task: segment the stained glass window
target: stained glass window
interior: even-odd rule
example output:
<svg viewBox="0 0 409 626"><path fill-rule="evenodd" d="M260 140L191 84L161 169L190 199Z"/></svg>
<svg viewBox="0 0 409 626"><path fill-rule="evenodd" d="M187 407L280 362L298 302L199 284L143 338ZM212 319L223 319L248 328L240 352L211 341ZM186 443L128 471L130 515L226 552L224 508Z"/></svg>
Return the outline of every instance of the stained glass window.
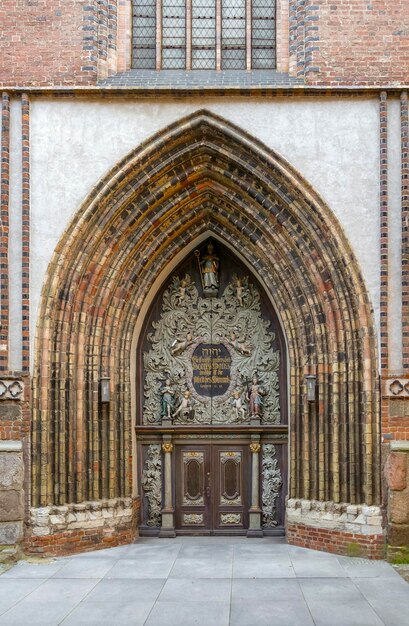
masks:
<svg viewBox="0 0 409 626"><path fill-rule="evenodd" d="M252 0L252 17L251 22L252 44L252 69L270 69L275 67L275 6L268 0Z"/></svg>
<svg viewBox="0 0 409 626"><path fill-rule="evenodd" d="M185 0L162 0L162 69L185 69L186 65L186 4Z"/></svg>
<svg viewBox="0 0 409 626"><path fill-rule="evenodd" d="M156 65L156 0L138 0L133 2L133 47L132 64L134 68L141 69L155 69Z"/></svg>
<svg viewBox="0 0 409 626"><path fill-rule="evenodd" d="M215 0L192 0L192 69L216 69L216 4Z"/></svg>
<svg viewBox="0 0 409 626"><path fill-rule="evenodd" d="M136 69L184 70L187 68L195 70L219 70L274 69L276 65L276 13L275 0L133 0L133 45L132 66Z"/></svg>
<svg viewBox="0 0 409 626"><path fill-rule="evenodd" d="M221 43L222 59L222 69L227 69L231 70L238 69L246 69L246 0L223 0L222 5L222 39Z"/></svg>

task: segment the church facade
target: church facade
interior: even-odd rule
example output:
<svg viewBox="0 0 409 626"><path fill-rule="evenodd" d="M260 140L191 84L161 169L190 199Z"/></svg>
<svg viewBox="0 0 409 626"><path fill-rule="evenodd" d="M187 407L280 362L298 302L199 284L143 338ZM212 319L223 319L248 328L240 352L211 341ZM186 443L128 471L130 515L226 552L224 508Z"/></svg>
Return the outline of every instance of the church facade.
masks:
<svg viewBox="0 0 409 626"><path fill-rule="evenodd" d="M409 12L404 1L318 0L106 0L47 2L3 2L0 13L5 28L0 39L1 122L0 543L11 554L63 554L132 542L139 536L174 537L179 534L268 536L283 535L295 545L372 558L406 554L409 538L409 284L408 271L409 185L408 126Z"/></svg>

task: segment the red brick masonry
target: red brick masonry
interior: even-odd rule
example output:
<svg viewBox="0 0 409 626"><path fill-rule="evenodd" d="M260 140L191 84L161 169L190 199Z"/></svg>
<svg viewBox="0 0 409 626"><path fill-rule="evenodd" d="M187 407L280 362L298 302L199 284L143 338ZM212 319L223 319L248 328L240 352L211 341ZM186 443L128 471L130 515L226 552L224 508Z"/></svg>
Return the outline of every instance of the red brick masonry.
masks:
<svg viewBox="0 0 409 626"><path fill-rule="evenodd" d="M333 553L346 556L359 556L371 559L383 559L385 556L385 542L383 534L371 535L365 535L334 530L315 528L301 524L292 524L287 526L287 537L288 543L302 547Z"/></svg>

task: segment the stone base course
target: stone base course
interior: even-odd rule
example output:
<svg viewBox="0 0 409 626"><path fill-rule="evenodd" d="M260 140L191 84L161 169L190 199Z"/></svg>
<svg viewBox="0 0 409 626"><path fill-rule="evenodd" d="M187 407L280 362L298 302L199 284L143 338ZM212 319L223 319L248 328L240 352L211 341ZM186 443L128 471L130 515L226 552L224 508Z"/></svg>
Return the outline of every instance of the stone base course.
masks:
<svg viewBox="0 0 409 626"><path fill-rule="evenodd" d="M385 544L383 534L377 535L364 535L320 528L314 529L303 524L292 524L287 526L287 537L288 543L302 547L323 551L346 556L358 556L370 559L383 559L385 555Z"/></svg>
<svg viewBox="0 0 409 626"><path fill-rule="evenodd" d="M367 558L384 558L385 543L380 506L355 505L346 503L325 502L296 499L289 499L287 503L287 538L289 543L300 546L334 553L352 556L363 556Z"/></svg>
<svg viewBox="0 0 409 626"><path fill-rule="evenodd" d="M50 506L30 509L30 535L26 538L24 547L26 553L33 553L49 555L67 554L116 546L133 542L137 535L137 525L139 509L139 499L125 498L117 498L108 500L84 502L76 504L69 504L62 506Z"/></svg>

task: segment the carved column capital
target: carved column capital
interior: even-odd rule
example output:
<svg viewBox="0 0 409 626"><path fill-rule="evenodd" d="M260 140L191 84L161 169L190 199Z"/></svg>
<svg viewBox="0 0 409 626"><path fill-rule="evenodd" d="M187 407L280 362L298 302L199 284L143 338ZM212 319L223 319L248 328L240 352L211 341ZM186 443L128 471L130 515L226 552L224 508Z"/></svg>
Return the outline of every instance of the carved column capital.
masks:
<svg viewBox="0 0 409 626"><path fill-rule="evenodd" d="M164 453L172 453L173 449L173 443L167 442L162 444L162 449Z"/></svg>
<svg viewBox="0 0 409 626"><path fill-rule="evenodd" d="M261 444L256 442L252 442L254 443L250 443L249 446L252 453L259 453L261 449Z"/></svg>

